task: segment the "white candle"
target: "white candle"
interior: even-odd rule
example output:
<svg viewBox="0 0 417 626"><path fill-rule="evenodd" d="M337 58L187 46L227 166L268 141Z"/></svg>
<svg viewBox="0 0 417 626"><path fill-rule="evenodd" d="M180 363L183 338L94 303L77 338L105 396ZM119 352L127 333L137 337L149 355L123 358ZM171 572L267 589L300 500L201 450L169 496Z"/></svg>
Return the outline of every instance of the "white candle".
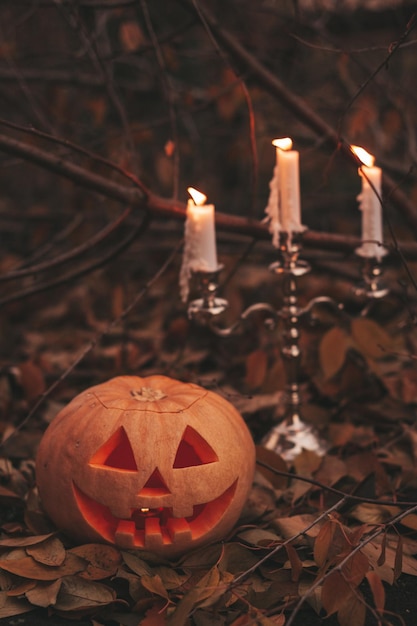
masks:
<svg viewBox="0 0 417 626"><path fill-rule="evenodd" d="M383 225L382 221L381 192L382 170L378 167L374 166L374 157L365 150L357 146L351 146L352 150L361 161L363 165L358 169L362 182L362 188L360 193L357 198L359 202L359 207L362 212L362 231L361 236L363 244L356 251L360 256L381 259L387 252L384 247L378 244L383 243Z"/></svg>
<svg viewBox="0 0 417 626"><path fill-rule="evenodd" d="M207 197L198 191L192 188L187 188L191 196L188 202L187 207L187 215L185 225L185 237L183 258L180 274L180 284L182 301L184 301L188 298L189 288L189 280L193 271L215 271L218 267L216 244L215 221L215 212L214 205L210 204L205 204Z"/></svg>
<svg viewBox="0 0 417 626"><path fill-rule="evenodd" d="M287 232L298 231L305 229L301 224L300 191L299 172L299 152L292 149L292 140L289 138L277 139L272 142L276 149L278 176L279 204L281 229Z"/></svg>
<svg viewBox="0 0 417 626"><path fill-rule="evenodd" d="M291 236L291 232L300 232L306 229L301 223L300 181L299 180L299 152L292 149L292 140L289 138L274 139L273 144L276 148L276 163L272 180L270 182L270 192L268 204L265 210L269 219L269 229L273 238L273 246L279 247L279 233L281 230L286 232Z"/></svg>

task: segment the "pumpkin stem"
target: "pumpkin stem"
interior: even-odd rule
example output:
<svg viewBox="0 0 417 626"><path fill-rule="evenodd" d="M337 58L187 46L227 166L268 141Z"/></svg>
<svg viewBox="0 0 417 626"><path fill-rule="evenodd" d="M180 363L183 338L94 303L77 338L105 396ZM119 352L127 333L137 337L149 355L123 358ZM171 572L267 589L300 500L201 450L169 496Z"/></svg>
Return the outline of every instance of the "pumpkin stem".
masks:
<svg viewBox="0 0 417 626"><path fill-rule="evenodd" d="M136 400L144 402L151 401L157 401L167 397L165 393L159 389L148 387L143 386L138 390L131 390L130 393Z"/></svg>

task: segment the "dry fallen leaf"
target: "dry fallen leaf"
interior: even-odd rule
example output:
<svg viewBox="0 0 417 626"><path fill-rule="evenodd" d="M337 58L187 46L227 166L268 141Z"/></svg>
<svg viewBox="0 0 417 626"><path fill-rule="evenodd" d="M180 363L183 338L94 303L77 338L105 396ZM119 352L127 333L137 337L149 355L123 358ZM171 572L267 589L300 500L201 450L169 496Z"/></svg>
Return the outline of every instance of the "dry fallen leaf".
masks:
<svg viewBox="0 0 417 626"><path fill-rule="evenodd" d="M239 539L251 545L257 546L268 547L274 547L278 543L282 542L282 538L281 538L275 533L269 530L260 528L252 528L241 532L237 535Z"/></svg>
<svg viewBox="0 0 417 626"><path fill-rule="evenodd" d="M164 585L160 576L158 574L151 576L145 575L141 576L141 583L146 589L152 593L165 598L169 603L169 596L167 590Z"/></svg>
<svg viewBox="0 0 417 626"><path fill-rule="evenodd" d="M218 567L216 566L208 571L190 591L184 595L177 605L170 617L170 626L183 626L186 619L191 612L205 600L216 593L220 579L220 573Z"/></svg>
<svg viewBox="0 0 417 626"><path fill-rule="evenodd" d="M366 578L371 589L376 610L382 615L384 611L386 598L385 589L382 581L380 577L375 571L372 570L367 572Z"/></svg>
<svg viewBox="0 0 417 626"><path fill-rule="evenodd" d="M346 599L345 603L339 608L337 615L338 621L340 626L352 626L353 624L356 626L364 626L366 617L366 602L359 590L355 590L355 593L352 592L350 597Z"/></svg>
<svg viewBox="0 0 417 626"><path fill-rule="evenodd" d="M123 49L128 52L132 52L139 49L138 48L145 43L145 39L143 33L139 25L136 21L129 20L121 23L119 31L119 36Z"/></svg>
<svg viewBox="0 0 417 626"><path fill-rule="evenodd" d="M330 379L340 371L346 359L347 350L351 347L351 340L348 334L341 328L337 326L333 326L323 337L319 346L319 362L323 375L326 380Z"/></svg>
<svg viewBox="0 0 417 626"><path fill-rule="evenodd" d="M382 327L373 320L363 317L352 319L351 328L352 336L362 353L367 356L375 359L387 356L392 349L393 342L390 336Z"/></svg>
<svg viewBox="0 0 417 626"><path fill-rule="evenodd" d="M100 544L86 544L69 549L69 552L85 560L87 563L86 569L80 573L80 576L93 580L98 580L113 576L116 572L122 560L122 558L119 550L113 546Z"/></svg>
<svg viewBox="0 0 417 626"><path fill-rule="evenodd" d="M60 577L74 574L80 572L85 569L86 565L84 560L68 552L65 561L58 567L52 567L39 563L30 556L17 559L0 559L0 568L13 574L26 578L37 580L55 580Z"/></svg>
<svg viewBox="0 0 417 626"><path fill-rule="evenodd" d="M246 370L245 383L249 390L255 390L261 386L265 378L267 372L268 360L266 352L261 349L257 349L249 354L246 358Z"/></svg>
<svg viewBox="0 0 417 626"><path fill-rule="evenodd" d="M116 594L114 590L104 584L84 579L78 576L67 576L62 579L62 584L60 589L54 606L58 610L68 612L96 609L113 603L116 598Z"/></svg>
<svg viewBox="0 0 417 626"><path fill-rule="evenodd" d="M52 582L38 582L35 587L27 591L25 595L27 599L32 605L46 608L50 606L54 606L56 604L57 596L62 584L62 578Z"/></svg>
<svg viewBox="0 0 417 626"><path fill-rule="evenodd" d="M6 591L0 591L0 619L14 616L29 612L29 611L33 610L33 606L25 599L9 597Z"/></svg>
<svg viewBox="0 0 417 626"><path fill-rule="evenodd" d="M66 552L63 544L56 536L52 536L43 542L26 548L26 553L36 561L43 564L51 566L61 566L64 562L66 558Z"/></svg>
<svg viewBox="0 0 417 626"><path fill-rule="evenodd" d="M271 470L258 463L258 470L271 484L276 490L287 486L289 480L288 476L283 476L276 473L272 470L276 470L279 472L287 474L288 472L288 467L285 461L277 453L262 446L257 445L256 448L256 457L258 462L260 461L266 464L272 468Z"/></svg>
<svg viewBox="0 0 417 626"><path fill-rule="evenodd" d="M48 539L54 536L53 532L45 535L38 535L19 537L9 537L0 539L0 548L4 548L25 547L32 546L43 543Z"/></svg>

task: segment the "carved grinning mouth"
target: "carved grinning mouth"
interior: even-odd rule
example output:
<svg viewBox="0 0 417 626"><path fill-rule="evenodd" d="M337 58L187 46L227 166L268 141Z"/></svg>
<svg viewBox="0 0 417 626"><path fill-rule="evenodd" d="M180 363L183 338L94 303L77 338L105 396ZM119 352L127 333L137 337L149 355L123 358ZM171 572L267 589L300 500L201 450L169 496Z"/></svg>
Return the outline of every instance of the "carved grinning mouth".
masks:
<svg viewBox="0 0 417 626"><path fill-rule="evenodd" d="M236 490L237 480L218 497L206 503L194 506L192 516L179 518L174 516L172 508L164 507L154 509L148 508L136 508L131 510L131 517L127 519L120 519L114 516L108 507L99 503L85 493L73 483L73 490L76 502L80 512L85 520L102 538L123 548L145 548L151 550L170 544L194 541L214 528L229 507Z"/></svg>

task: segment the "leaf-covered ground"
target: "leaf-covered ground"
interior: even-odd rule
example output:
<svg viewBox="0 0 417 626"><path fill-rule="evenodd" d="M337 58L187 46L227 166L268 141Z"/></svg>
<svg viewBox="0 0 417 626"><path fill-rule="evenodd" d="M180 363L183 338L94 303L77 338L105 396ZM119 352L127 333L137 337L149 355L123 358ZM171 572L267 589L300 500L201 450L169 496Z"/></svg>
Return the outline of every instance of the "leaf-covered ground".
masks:
<svg viewBox="0 0 417 626"><path fill-rule="evenodd" d="M412 624L406 610L417 571L417 494L415 404L417 377L414 365L417 334L410 311L414 300L397 289L403 272L387 264L386 279L393 293L368 309L352 290L359 277L357 259L331 258L334 273L350 267L352 280L324 270L316 258L311 258L314 270L300 281L300 305L319 295L327 295L344 304L343 314L318 310L314 319L303 324L301 345L303 352L302 382L304 418L319 430L330 446L324 459L304 450L291 464L261 446L262 437L283 413L285 377L280 352L283 329L267 330L261 320L253 320L230 338L216 338L209 330L189 322L176 286L180 259L178 253L162 275L153 279L181 235L155 225L140 242L111 264L74 284L15 302L4 311L2 321L0 395L2 450L0 461L0 617L10 625L18 614L25 624L67 618L78 623L163 626L315 624L329 614L328 624ZM251 494L237 526L223 542L196 550L171 563L146 554L95 544L77 545L54 529L43 513L36 489L34 457L42 432L61 407L84 388L123 373L143 375L159 373L198 383L223 395L241 411L258 445L258 466ZM222 291L231 304L221 323L231 324L245 306L261 299L282 306L281 282L266 269L272 252L267 246L258 246L244 262L233 268L241 242L223 242L221 253L226 266L225 275L235 270ZM20 259L9 257L10 266Z"/></svg>

